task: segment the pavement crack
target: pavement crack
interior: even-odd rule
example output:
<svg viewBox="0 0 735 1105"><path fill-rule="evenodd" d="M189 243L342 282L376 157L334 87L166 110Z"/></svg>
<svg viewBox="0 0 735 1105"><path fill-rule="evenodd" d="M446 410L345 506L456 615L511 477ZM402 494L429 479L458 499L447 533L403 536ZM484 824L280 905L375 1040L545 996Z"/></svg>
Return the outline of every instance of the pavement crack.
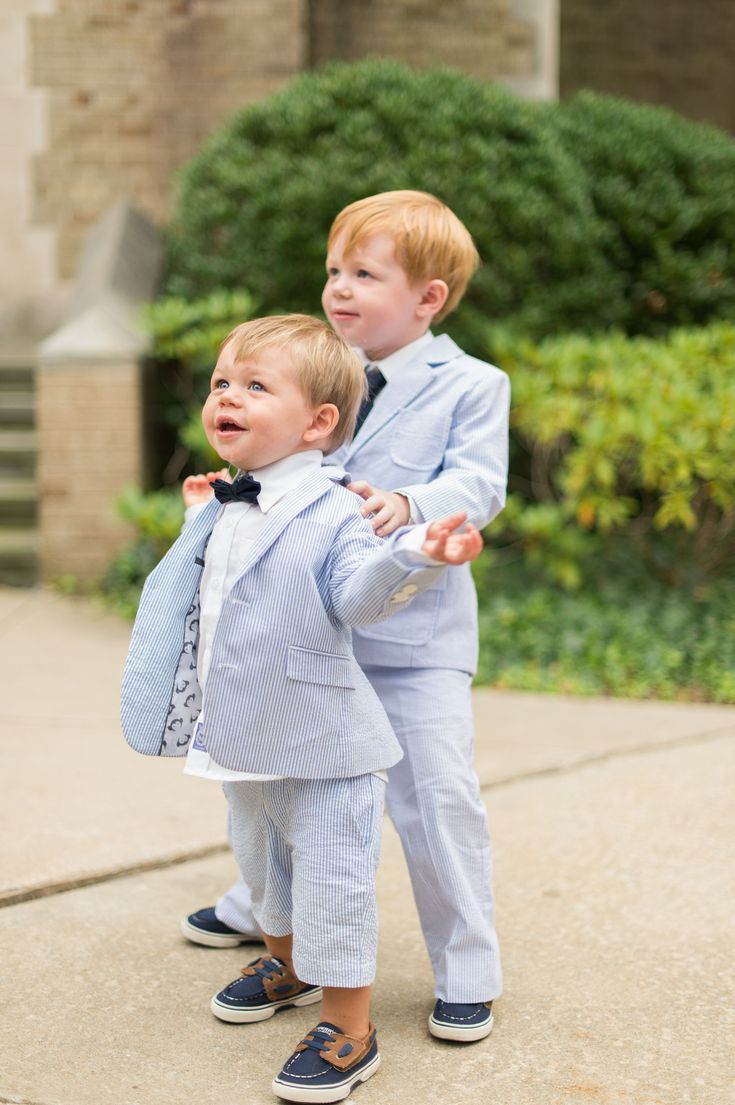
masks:
<svg viewBox="0 0 735 1105"><path fill-rule="evenodd" d="M7 891L0 896L0 909L40 898L47 897L151 871L158 871L189 862L228 852L229 844L222 843L132 864L110 870L81 875L53 883L46 883ZM5 1105L6 1100L10 1100L12 1105L16 1105L15 1099L6 1099L0 1096L0 1105Z"/></svg>
<svg viewBox="0 0 735 1105"><path fill-rule="evenodd" d="M700 734L690 734L667 741L652 741L617 749L612 749L583 756L569 763L522 771L512 775L481 784L481 791L494 790L529 780L570 774L585 767L631 756L641 756L709 743L725 738L733 738L735 731L731 725L727 727Z"/></svg>

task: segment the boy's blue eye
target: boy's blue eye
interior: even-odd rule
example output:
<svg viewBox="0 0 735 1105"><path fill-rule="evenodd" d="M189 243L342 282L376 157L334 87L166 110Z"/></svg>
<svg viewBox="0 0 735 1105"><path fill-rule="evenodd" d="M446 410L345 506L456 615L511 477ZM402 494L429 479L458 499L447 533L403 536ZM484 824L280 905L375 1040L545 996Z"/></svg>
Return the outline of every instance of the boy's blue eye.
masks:
<svg viewBox="0 0 735 1105"><path fill-rule="evenodd" d="M366 277L370 277L371 275L367 270L363 269L359 269L356 275L360 278Z"/></svg>
<svg viewBox="0 0 735 1105"><path fill-rule="evenodd" d="M213 386L213 390L217 390L221 389L223 390L229 387L229 381L222 379L215 381Z"/></svg>
<svg viewBox="0 0 735 1105"><path fill-rule="evenodd" d="M249 386L250 390L262 391L264 390L263 385L256 381L253 381Z"/></svg>

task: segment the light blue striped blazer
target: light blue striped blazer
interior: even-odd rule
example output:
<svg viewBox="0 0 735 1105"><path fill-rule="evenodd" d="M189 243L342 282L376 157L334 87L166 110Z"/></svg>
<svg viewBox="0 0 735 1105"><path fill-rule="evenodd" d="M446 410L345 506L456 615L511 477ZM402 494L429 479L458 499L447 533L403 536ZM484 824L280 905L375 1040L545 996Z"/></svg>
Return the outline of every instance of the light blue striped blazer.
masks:
<svg viewBox="0 0 735 1105"><path fill-rule="evenodd" d="M323 468L288 494L272 512L244 562L240 576L224 602L215 634L204 703L207 749L218 764L234 770L306 778L348 777L390 767L401 758L401 751L382 706L353 656L350 627L376 622L391 615L444 572L441 566L415 567L415 556L396 550L394 540L382 542L359 512L360 501ZM203 701L195 667L198 632L198 591L208 537L222 508L214 499L190 523L147 580L135 623L122 685L121 714L124 735L135 750L148 755L185 755Z"/></svg>
<svg viewBox="0 0 735 1105"><path fill-rule="evenodd" d="M450 338L443 334L419 350L417 357L387 384L353 442L328 458L328 463L342 464L354 480L364 480L381 489L409 491L427 521L463 509L475 526L484 527L504 506L507 477L510 388L507 375L497 368L464 354ZM407 608L384 624L355 630L354 651L361 666L447 667L475 673L477 661L477 602L469 565L442 574Z"/></svg>

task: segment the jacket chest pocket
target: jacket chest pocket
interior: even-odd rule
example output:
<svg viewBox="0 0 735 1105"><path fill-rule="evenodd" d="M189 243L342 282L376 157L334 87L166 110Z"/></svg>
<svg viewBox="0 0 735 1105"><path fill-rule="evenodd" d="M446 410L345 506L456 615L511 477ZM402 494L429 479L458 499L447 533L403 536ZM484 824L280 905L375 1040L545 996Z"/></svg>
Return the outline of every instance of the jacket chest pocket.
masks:
<svg viewBox="0 0 735 1105"><path fill-rule="evenodd" d="M411 411L400 414L390 427L392 436L390 452L391 460L400 467L416 471L433 471L441 466L446 448L450 426L449 416L439 419L433 418L429 415Z"/></svg>
<svg viewBox="0 0 735 1105"><path fill-rule="evenodd" d="M350 658L337 654L315 651L296 646L289 646L287 654L286 674L288 678L294 681L353 689L355 686L353 664Z"/></svg>

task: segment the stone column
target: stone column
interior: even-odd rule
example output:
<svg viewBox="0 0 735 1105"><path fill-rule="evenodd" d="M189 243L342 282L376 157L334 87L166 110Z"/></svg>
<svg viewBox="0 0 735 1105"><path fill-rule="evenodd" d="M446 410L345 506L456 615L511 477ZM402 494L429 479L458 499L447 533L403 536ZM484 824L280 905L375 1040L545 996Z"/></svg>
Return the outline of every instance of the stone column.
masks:
<svg viewBox="0 0 735 1105"><path fill-rule="evenodd" d="M140 304L154 295L162 253L157 231L144 217L122 202L114 207L91 231L86 242L66 323L41 345L38 358L37 397L40 574L43 581L70 575L88 585L99 581L114 556L130 537L127 525L116 515L116 499L125 488L145 482L144 440L146 419L143 363L149 340L140 330L138 319Z"/></svg>

